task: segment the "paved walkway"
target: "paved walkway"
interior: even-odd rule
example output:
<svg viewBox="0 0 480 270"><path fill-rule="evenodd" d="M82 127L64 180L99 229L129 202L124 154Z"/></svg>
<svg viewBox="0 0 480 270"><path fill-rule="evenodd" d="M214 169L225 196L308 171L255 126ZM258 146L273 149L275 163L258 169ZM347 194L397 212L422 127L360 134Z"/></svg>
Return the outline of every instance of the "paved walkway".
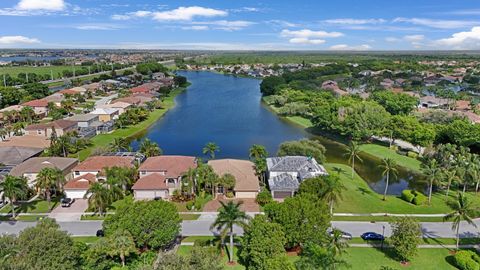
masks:
<svg viewBox="0 0 480 270"><path fill-rule="evenodd" d="M255 201L255 199L228 199L223 196L218 196L216 200L212 200L206 203L203 209L203 212L217 212L217 211L221 206L220 201L224 202L233 201L236 203L241 202L243 202L241 206L241 210L247 212L257 212L261 211L259 206Z"/></svg>

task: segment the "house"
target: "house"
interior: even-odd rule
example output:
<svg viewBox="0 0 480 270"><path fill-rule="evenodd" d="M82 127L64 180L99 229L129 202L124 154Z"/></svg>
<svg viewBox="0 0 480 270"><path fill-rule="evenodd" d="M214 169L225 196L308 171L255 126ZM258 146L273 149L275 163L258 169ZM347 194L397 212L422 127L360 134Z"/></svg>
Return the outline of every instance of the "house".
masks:
<svg viewBox="0 0 480 270"><path fill-rule="evenodd" d="M132 104L125 102L117 101L112 103L100 106L97 107L100 108L107 108L118 109L119 113L119 115L123 114L125 111L131 107L132 107Z"/></svg>
<svg viewBox="0 0 480 270"><path fill-rule="evenodd" d="M74 158L54 157L33 157L17 165L11 170L10 174L14 176L21 177L26 177L28 181L28 185L31 187L35 186L37 176L40 171L44 168L54 168L60 170L67 181L71 179L71 170L78 164L78 160Z"/></svg>
<svg viewBox="0 0 480 270"><path fill-rule="evenodd" d="M208 166L209 164L217 175L222 176L226 174L230 174L234 176L236 180L234 190L235 198L256 198L256 197L260 190L259 180L255 172L254 165L251 161L246 160L230 159L221 159L217 160L212 160L208 161Z"/></svg>
<svg viewBox="0 0 480 270"><path fill-rule="evenodd" d="M61 107L61 102L67 99L65 97L64 95L59 93L54 93L56 94L53 94L43 98L43 100L47 101L49 103L53 103L55 106L60 107Z"/></svg>
<svg viewBox="0 0 480 270"><path fill-rule="evenodd" d="M281 199L292 196L298 189L301 182L306 179L323 175L327 175L325 168L317 162L314 158L302 156L286 156L282 157L273 157L265 159L267 163L268 185L274 199Z"/></svg>
<svg viewBox="0 0 480 270"><path fill-rule="evenodd" d="M76 199L80 199L84 198L86 193L90 186L92 184L96 182L96 175L89 173L76 177L69 181L64 185L64 189L66 198Z"/></svg>
<svg viewBox="0 0 480 270"><path fill-rule="evenodd" d="M48 114L48 101L47 101L43 99L36 99L38 100L34 100L23 103L22 106L28 106L32 108L37 116L44 117Z"/></svg>
<svg viewBox="0 0 480 270"><path fill-rule="evenodd" d="M78 114L68 118L66 119L70 121L76 122L79 128L86 128L91 127L92 123L99 121L99 115L93 114Z"/></svg>
<svg viewBox="0 0 480 270"><path fill-rule="evenodd" d="M13 146L8 146L4 147L0 147L0 163L4 165L10 166L14 166L19 164L30 158L41 155L40 154L44 151L40 148L27 147Z"/></svg>
<svg viewBox="0 0 480 270"><path fill-rule="evenodd" d="M419 108L434 108L445 107L449 105L450 103L448 99L440 98L434 97L436 96L424 96L420 98Z"/></svg>
<svg viewBox="0 0 480 270"><path fill-rule="evenodd" d="M25 134L32 136L40 136L50 138L52 134L52 130L55 130L56 135L59 136L65 135L66 133L77 130L77 122L61 119L50 122L30 125L25 128Z"/></svg>
<svg viewBox="0 0 480 270"><path fill-rule="evenodd" d="M139 171L140 177L131 189L134 191L134 198L138 200L145 199L151 199L160 198L167 199L172 195L174 191L181 187L181 181L183 174L192 168L197 168L197 162L195 157L187 156L171 156L166 155L162 156L159 156L147 158L145 162L140 166Z"/></svg>
<svg viewBox="0 0 480 270"><path fill-rule="evenodd" d="M121 102L122 103L126 103L131 105L132 106L136 106L140 105L140 104L142 100L139 98L138 98L131 96L127 96L129 97L124 97L116 99L114 102L117 103ZM103 105L102 107L104 107Z"/></svg>
<svg viewBox="0 0 480 270"><path fill-rule="evenodd" d="M99 134L101 134L108 133L114 130L114 122L112 121L104 122L98 121L94 121L96 122L91 123L91 127L96 129L97 136Z"/></svg>
<svg viewBox="0 0 480 270"><path fill-rule="evenodd" d="M133 168L135 163L135 157L131 156L91 156L79 164L73 169L73 173L74 177L76 177L90 173L96 176L100 173L106 168L115 167L124 167Z"/></svg>
<svg viewBox="0 0 480 270"><path fill-rule="evenodd" d="M89 114L98 115L100 121L103 122L108 122L117 119L119 114L119 110L118 109L110 108L97 108Z"/></svg>
<svg viewBox="0 0 480 270"><path fill-rule="evenodd" d="M163 79L166 77L165 74L166 73L158 72L157 73L153 73L152 75L152 79L154 80L158 80Z"/></svg>
<svg viewBox="0 0 480 270"><path fill-rule="evenodd" d="M4 108L0 110L0 119L7 120L6 117L7 119L8 112L17 112L17 113L21 111L23 107L22 105L13 105ZM12 120L18 120L19 116L20 115L12 115L14 114L10 115L10 116Z"/></svg>
<svg viewBox="0 0 480 270"><path fill-rule="evenodd" d="M130 92L134 94L139 93L153 94L154 93L158 91L163 84L162 84L158 82L152 82L150 83L146 83L136 87L130 89Z"/></svg>
<svg viewBox="0 0 480 270"><path fill-rule="evenodd" d="M38 148L42 150L42 151L50 146L50 138L48 137L33 135L24 135L22 136L16 136L10 137L6 140L2 141L0 141L0 147L19 147Z"/></svg>

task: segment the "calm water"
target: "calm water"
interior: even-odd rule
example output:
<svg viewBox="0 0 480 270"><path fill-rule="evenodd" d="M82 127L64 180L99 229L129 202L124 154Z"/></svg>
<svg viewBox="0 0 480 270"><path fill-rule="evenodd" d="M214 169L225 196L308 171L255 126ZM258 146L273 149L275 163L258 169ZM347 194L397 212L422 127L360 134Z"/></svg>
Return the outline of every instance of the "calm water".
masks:
<svg viewBox="0 0 480 270"><path fill-rule="evenodd" d="M220 147L220 151L215 156L219 158L235 158L248 159L248 150L252 144L260 144L265 146L270 154L274 154L280 143L290 140L297 140L305 137L318 139L327 149L327 162L346 163L343 145L322 137L313 136L303 130L287 122L268 110L266 106L261 102L261 95L259 89L260 80L206 72L180 72L179 74L187 77L192 84L186 91L176 97L176 107L167 112L167 114L149 129L144 136L158 143L166 154L192 155L202 157L202 148L208 142L214 142ZM358 172L376 192L383 193L384 187L382 172L378 167L379 160L363 155L364 162L355 166ZM389 194L398 194L410 185L413 175L400 169L399 179L392 181L389 190ZM134 149L138 149L138 141L133 141L132 145Z"/></svg>

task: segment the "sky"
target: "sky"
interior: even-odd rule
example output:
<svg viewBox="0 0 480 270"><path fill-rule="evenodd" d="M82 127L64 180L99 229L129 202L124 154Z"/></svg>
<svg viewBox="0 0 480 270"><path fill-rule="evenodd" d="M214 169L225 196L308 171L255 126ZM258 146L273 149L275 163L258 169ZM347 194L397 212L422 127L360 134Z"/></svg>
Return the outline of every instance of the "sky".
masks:
<svg viewBox="0 0 480 270"><path fill-rule="evenodd" d="M0 0L0 48L16 48L155 49L239 50L353 50L357 51L394 50L480 50L480 0L327 0L198 0L194 1L112 0Z"/></svg>

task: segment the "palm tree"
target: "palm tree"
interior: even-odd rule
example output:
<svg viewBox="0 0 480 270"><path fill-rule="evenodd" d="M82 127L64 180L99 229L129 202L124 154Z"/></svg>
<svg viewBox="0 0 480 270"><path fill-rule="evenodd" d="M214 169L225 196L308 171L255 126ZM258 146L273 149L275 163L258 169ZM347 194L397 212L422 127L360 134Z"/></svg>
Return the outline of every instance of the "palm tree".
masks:
<svg viewBox="0 0 480 270"><path fill-rule="evenodd" d="M256 159L255 158L254 163L255 174L260 178L261 182L265 184L265 174L267 170L267 168L266 159Z"/></svg>
<svg viewBox="0 0 480 270"><path fill-rule="evenodd" d="M328 203L330 208L330 214L333 214L333 209L334 203L338 203L342 198L342 193L346 188L341 182L340 178L337 174L333 174L331 175L325 176L323 180L323 190L322 199Z"/></svg>
<svg viewBox="0 0 480 270"><path fill-rule="evenodd" d="M436 159L432 159L423 167L423 171L427 178L429 182L429 189L428 202L430 205L431 201L432 191L433 187L433 183L439 179L437 179L439 176L440 170Z"/></svg>
<svg viewBox="0 0 480 270"><path fill-rule="evenodd" d="M70 137L67 135L61 135L63 136L59 136L53 143L52 141L51 147L53 147L54 151L53 155L60 155L63 157L67 157L70 151L71 143L71 137Z"/></svg>
<svg viewBox="0 0 480 270"><path fill-rule="evenodd" d="M234 188L236 183L236 177L231 174L227 173L225 174L219 178L219 184L223 186L225 190L230 190Z"/></svg>
<svg viewBox="0 0 480 270"><path fill-rule="evenodd" d="M108 249L107 254L110 256L119 256L122 263L122 267L125 267L125 259L132 253L137 253L137 250L133 238L129 232L125 230L126 231L122 231L116 230L108 239Z"/></svg>
<svg viewBox="0 0 480 270"><path fill-rule="evenodd" d="M12 212L12 217L15 217L15 212L14 203L18 200L16 199L22 198L26 196L28 192L28 188L27 179L22 177L18 177L6 175L3 182L0 182L0 189L3 193L3 199L7 198L10 203Z"/></svg>
<svg viewBox="0 0 480 270"><path fill-rule="evenodd" d="M94 209L100 213L100 215L103 215L106 209L110 204L112 202L111 199L111 195L109 190L99 182L94 182L89 188L84 196L84 198L88 199L89 208L90 207Z"/></svg>
<svg viewBox="0 0 480 270"><path fill-rule="evenodd" d="M452 170L443 170L442 174L442 178L446 183L447 189L446 194L446 198L448 198L449 193L452 182L456 179L457 179L457 175L456 171Z"/></svg>
<svg viewBox="0 0 480 270"><path fill-rule="evenodd" d="M348 160L352 166L352 169L351 176L353 180L355 169L355 160L357 159L361 162L363 162L359 154L361 152L360 147L356 141L351 141L349 145L346 150L347 150L346 154L344 155L348 157Z"/></svg>
<svg viewBox="0 0 480 270"><path fill-rule="evenodd" d="M220 150L219 146L216 144L212 142L208 142L203 149L202 152L205 155L210 155L210 158L213 159L215 158L215 152L219 152Z"/></svg>
<svg viewBox="0 0 480 270"><path fill-rule="evenodd" d="M386 182L384 194L383 198L384 202L386 200L386 196L389 184L390 175L393 175L391 176L396 177L398 173L398 171L396 167L396 163L393 159L389 158L385 158L381 161L384 163L379 166L383 169L383 175L386 176Z"/></svg>
<svg viewBox="0 0 480 270"><path fill-rule="evenodd" d="M116 186L122 190L126 193L127 189L128 186L135 182L137 173L135 168L130 168L114 166L113 167L109 167L105 168L105 174L109 187L113 192L113 186Z"/></svg>
<svg viewBox="0 0 480 270"><path fill-rule="evenodd" d="M195 184L197 173L196 169L192 168L189 168L189 170L183 174L182 178L182 182L184 186L186 186L189 190L190 194L195 194Z"/></svg>
<svg viewBox="0 0 480 270"><path fill-rule="evenodd" d="M329 237L328 238L327 248L330 250L333 256L342 255L345 251L346 248L348 248L348 244L342 237L343 233L340 229L333 228Z"/></svg>
<svg viewBox="0 0 480 270"><path fill-rule="evenodd" d="M35 115L35 114L34 110L30 107L28 106L24 106L20 111L20 115L22 119L22 121L29 123L32 123L33 119Z"/></svg>
<svg viewBox="0 0 480 270"><path fill-rule="evenodd" d="M220 201L221 205L222 205L215 221L210 228L211 230L215 228L220 231L220 236L223 243L225 237L229 234L230 239L229 258L229 262L233 262L233 249L234 245L233 240L233 226L236 225L242 227L246 227L249 216L244 212L240 210L241 203L243 202L235 203L231 200L227 203Z"/></svg>
<svg viewBox="0 0 480 270"><path fill-rule="evenodd" d="M57 186L62 182L63 174L59 169L55 168L45 168L41 169L36 178L36 183L35 185L39 192L43 192L47 200L48 204L48 208L50 209L51 205L51 189Z"/></svg>
<svg viewBox="0 0 480 270"><path fill-rule="evenodd" d="M251 160L265 159L268 155L268 153L266 149L263 145L253 144L255 145L252 145L249 151L249 156Z"/></svg>
<svg viewBox="0 0 480 270"><path fill-rule="evenodd" d="M140 145L139 152L143 154L147 157L149 157L158 156L162 154L162 150L161 149L156 142L153 142L147 138L142 141Z"/></svg>
<svg viewBox="0 0 480 270"><path fill-rule="evenodd" d="M457 193L457 199L450 204L450 207L454 210L448 214L444 217L444 221L452 220L452 230L456 231L456 246L458 250L459 244L459 231L462 220L467 222L467 223L476 227L476 225L473 221L470 215L474 212L474 208L473 208L471 203L463 193Z"/></svg>
<svg viewBox="0 0 480 270"><path fill-rule="evenodd" d="M110 145L109 144L111 151L113 151L115 152L129 150L130 148L129 141L126 139L121 137L119 138L114 138Z"/></svg>

